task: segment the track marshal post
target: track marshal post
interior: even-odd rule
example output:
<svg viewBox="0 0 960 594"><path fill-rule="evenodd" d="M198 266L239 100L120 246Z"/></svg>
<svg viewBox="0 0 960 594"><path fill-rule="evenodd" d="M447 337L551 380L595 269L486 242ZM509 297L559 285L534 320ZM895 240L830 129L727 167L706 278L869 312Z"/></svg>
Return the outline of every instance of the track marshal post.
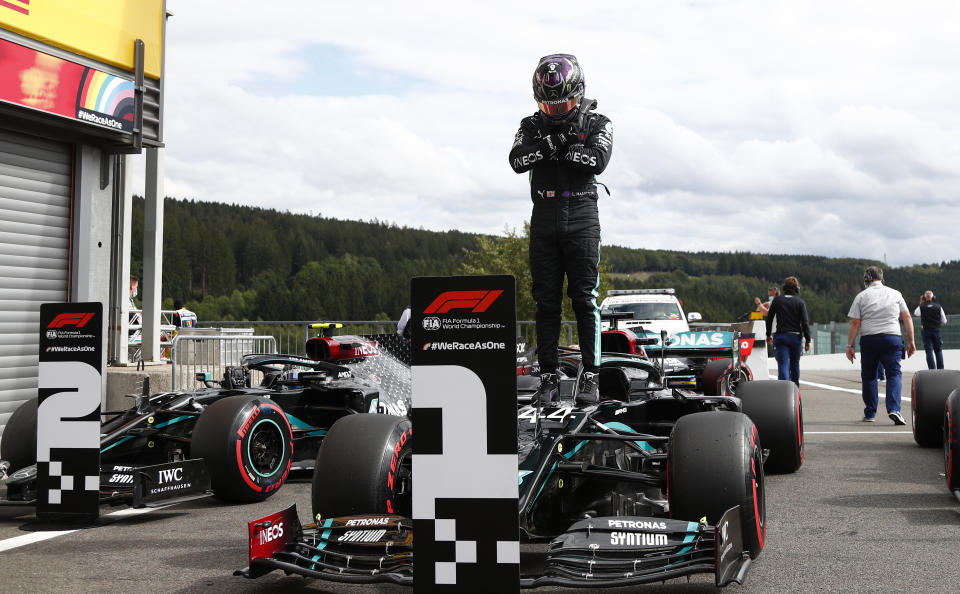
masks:
<svg viewBox="0 0 960 594"><path fill-rule="evenodd" d="M468 590L481 586L489 592L515 591L519 585L519 536L518 519L516 365L516 284L513 276L420 277L412 280L411 316L412 334L413 507L415 574L415 591Z"/></svg>

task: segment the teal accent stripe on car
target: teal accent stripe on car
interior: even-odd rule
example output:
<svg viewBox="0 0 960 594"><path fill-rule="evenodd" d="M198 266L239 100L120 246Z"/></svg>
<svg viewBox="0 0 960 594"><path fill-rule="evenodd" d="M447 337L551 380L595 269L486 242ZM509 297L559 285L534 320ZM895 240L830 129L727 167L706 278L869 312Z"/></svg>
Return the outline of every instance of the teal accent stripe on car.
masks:
<svg viewBox="0 0 960 594"><path fill-rule="evenodd" d="M540 488L531 502L535 502L539 497L557 466L559 462L555 462L542 483ZM586 440L582 441L570 451L562 455L563 458L568 459L571 457L584 446L587 442Z"/></svg>
<svg viewBox="0 0 960 594"><path fill-rule="evenodd" d="M288 421L293 428L302 429L311 427L311 425L293 415L289 413L284 413Z"/></svg>
<svg viewBox="0 0 960 594"><path fill-rule="evenodd" d="M612 422L603 424L606 426L615 430L627 431L633 433L638 433L634 429L625 424L618 422ZM638 445L642 449L646 451L654 451L655 448L645 441L635 441L634 443Z"/></svg>
<svg viewBox="0 0 960 594"><path fill-rule="evenodd" d="M184 415L182 416L176 417L172 419L155 425L156 428L162 428L176 423L193 417L189 415Z"/></svg>
<svg viewBox="0 0 960 594"><path fill-rule="evenodd" d="M289 413L285 413L285 415L292 428L297 429L307 429L313 427L313 426L293 415ZM308 432L306 436L322 436L327 434L328 430L324 429L320 429Z"/></svg>
<svg viewBox="0 0 960 594"><path fill-rule="evenodd" d="M324 531L321 535L322 542L316 547L321 550L325 548L327 544L327 540L333 531L328 529ZM324 521L323 526L325 528L329 528L332 524L332 518ZM318 556L313 558L314 561L320 558Z"/></svg>
<svg viewBox="0 0 960 594"><path fill-rule="evenodd" d="M598 253L597 268L598 272L595 285L591 293L592 295L591 303L593 308L593 314L595 319L594 344L594 356L593 367L598 368L601 362L601 348L600 344L601 328L600 310L597 301L598 293L600 282L599 268L600 262L600 244L598 239Z"/></svg>
<svg viewBox="0 0 960 594"><path fill-rule="evenodd" d="M684 538L683 543L692 543L696 536L699 526L699 524L695 522L688 522L687 529L687 534ZM680 550L677 554L682 554L688 552L693 549L693 545L690 545Z"/></svg>
<svg viewBox="0 0 960 594"><path fill-rule="evenodd" d="M532 501L531 504L535 502L539 497L557 466L559 462L555 462L552 466L547 475L543 481L540 488L535 496Z"/></svg>
<svg viewBox="0 0 960 594"><path fill-rule="evenodd" d="M100 450L100 453L103 453L115 447L120 444L133 439L133 436L127 436L120 439L107 447Z"/></svg>
<svg viewBox="0 0 960 594"><path fill-rule="evenodd" d="M698 533L699 523L695 522L688 522L686 531L688 531L681 544L692 543L693 542ZM681 555L693 550L693 545L689 544L689 545L677 551L676 555ZM666 564L669 566L682 561L680 560Z"/></svg>

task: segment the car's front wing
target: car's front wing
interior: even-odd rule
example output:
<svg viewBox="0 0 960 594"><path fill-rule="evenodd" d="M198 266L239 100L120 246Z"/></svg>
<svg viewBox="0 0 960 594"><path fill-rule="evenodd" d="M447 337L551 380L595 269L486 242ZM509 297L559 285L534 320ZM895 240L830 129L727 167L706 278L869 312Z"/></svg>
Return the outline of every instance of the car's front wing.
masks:
<svg viewBox="0 0 960 594"><path fill-rule="evenodd" d="M602 587L645 584L697 573L714 573L716 586L724 586L732 582L742 583L751 559L743 548L739 507L727 510L715 527L706 523L643 517L602 517L579 521L551 542L544 563L533 571L522 573L519 585L524 588L545 586ZM277 569L310 577L340 582L365 583L388 582L413 585L413 541L412 520L390 515L331 518L301 528L295 505L283 511L249 523L249 566L234 573L252 579Z"/></svg>
<svg viewBox="0 0 960 594"><path fill-rule="evenodd" d="M317 523L301 526L295 503L285 510L248 523L249 551L249 566L233 573L250 578L256 578L277 569L310 577L339 582L364 583L388 582L409 585L413 585L413 544L412 521L397 515L369 515L319 519Z"/></svg>
<svg viewBox="0 0 960 594"><path fill-rule="evenodd" d="M521 577L521 587L559 586L596 587L635 585L664 580L697 573L714 573L716 586L724 586L733 581L741 583L750 564L750 557L743 549L739 507L727 511L715 526L708 525L705 519L695 522L657 518L633 517L603 517L580 520L551 542L544 565L538 575Z"/></svg>
<svg viewBox="0 0 960 594"><path fill-rule="evenodd" d="M147 466L125 466L113 464L102 466L100 476L100 503L126 503L135 508L173 504L211 495L211 482L203 459L192 459ZM0 500L0 505L35 506L37 497L37 485L36 464L5 476L0 483L4 488L3 496Z"/></svg>

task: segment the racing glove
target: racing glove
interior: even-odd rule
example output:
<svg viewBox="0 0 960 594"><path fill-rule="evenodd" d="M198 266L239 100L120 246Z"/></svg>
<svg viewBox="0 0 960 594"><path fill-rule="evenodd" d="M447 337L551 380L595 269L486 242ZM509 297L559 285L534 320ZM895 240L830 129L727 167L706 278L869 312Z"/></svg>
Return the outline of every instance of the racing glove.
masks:
<svg viewBox="0 0 960 594"><path fill-rule="evenodd" d="M567 147L571 144L579 141L579 134L574 126L569 126L560 131L544 136L544 140L547 145L547 149L551 156L559 154L564 155Z"/></svg>

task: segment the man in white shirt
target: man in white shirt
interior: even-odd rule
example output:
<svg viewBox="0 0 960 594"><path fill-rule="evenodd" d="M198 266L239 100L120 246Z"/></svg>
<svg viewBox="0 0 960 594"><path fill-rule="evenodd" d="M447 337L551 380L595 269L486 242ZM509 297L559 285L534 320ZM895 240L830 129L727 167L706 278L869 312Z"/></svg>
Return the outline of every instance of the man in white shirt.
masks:
<svg viewBox="0 0 960 594"><path fill-rule="evenodd" d="M880 364L886 372L886 408L890 419L897 425L906 425L901 412L901 398L902 378L900 364L904 343L901 337L901 320L907 337L906 353L909 358L915 351L912 317L900 292L883 285L883 272L878 266L870 266L864 271L863 282L865 289L856 296L848 314L851 321L845 356L853 363L855 357L854 340L860 332L862 397L865 405L863 422L874 422L878 406L877 368Z"/></svg>

